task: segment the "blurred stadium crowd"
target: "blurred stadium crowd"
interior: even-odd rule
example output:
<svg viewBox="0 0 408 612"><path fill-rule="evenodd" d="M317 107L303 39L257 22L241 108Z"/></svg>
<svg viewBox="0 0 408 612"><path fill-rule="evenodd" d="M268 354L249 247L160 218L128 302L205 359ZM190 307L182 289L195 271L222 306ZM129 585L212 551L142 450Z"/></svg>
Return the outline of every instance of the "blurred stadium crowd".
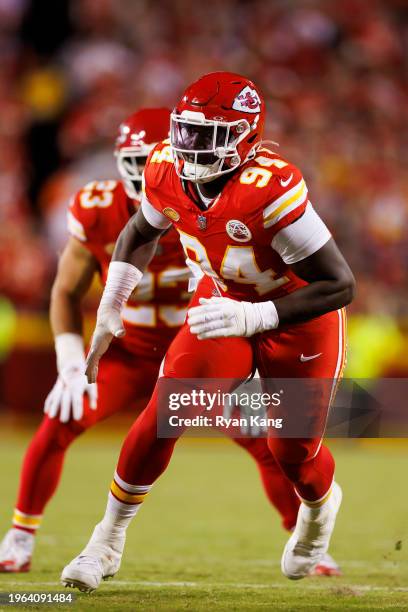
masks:
<svg viewBox="0 0 408 612"><path fill-rule="evenodd" d="M117 176L111 152L118 123L130 112L144 105L172 106L185 85L204 72L227 69L248 75L261 86L268 100L267 138L280 143L280 153L298 163L306 177L313 200L340 243L358 279L358 296L352 309L350 375L406 375L408 371L408 109L408 3L404 0L208 0L198 3L181 0L150 2L146 0L0 0L0 294L22 312L46 312L57 256L66 238L65 211L71 194L89 180Z"/></svg>

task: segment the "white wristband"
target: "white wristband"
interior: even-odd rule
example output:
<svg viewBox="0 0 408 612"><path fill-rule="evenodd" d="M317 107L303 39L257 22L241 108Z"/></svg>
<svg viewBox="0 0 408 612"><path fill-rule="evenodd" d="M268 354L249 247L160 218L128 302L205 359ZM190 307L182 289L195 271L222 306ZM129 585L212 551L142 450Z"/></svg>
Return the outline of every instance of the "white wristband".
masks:
<svg viewBox="0 0 408 612"><path fill-rule="evenodd" d="M73 364L85 363L84 343L81 335L73 333L61 333L55 337L55 346L57 361L57 369L59 373L65 368L70 365Z"/></svg>
<svg viewBox="0 0 408 612"><path fill-rule="evenodd" d="M279 318L276 307L272 301L268 301L266 302L253 303L247 302L241 302L244 308L247 327L247 332L245 335L251 336L254 334L277 328L279 324Z"/></svg>
<svg viewBox="0 0 408 612"><path fill-rule="evenodd" d="M140 270L131 264L124 262L115 261L110 263L105 287L100 304L99 309L107 307L116 310L120 313L123 303L127 301L131 294L142 278L143 274Z"/></svg>
<svg viewBox="0 0 408 612"><path fill-rule="evenodd" d="M260 331L265 331L277 328L279 324L279 318L277 310L273 301L267 301L265 302L260 302L255 304L259 312L262 324L262 330Z"/></svg>

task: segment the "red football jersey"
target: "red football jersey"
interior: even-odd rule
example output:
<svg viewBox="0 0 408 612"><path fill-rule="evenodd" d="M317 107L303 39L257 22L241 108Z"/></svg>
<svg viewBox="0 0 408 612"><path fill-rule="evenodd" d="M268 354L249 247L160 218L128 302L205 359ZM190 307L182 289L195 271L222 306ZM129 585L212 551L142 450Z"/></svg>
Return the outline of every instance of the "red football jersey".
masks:
<svg viewBox="0 0 408 612"><path fill-rule="evenodd" d="M194 188L188 181L183 184L177 174L172 160L168 140L156 145L149 158L145 170L145 195L150 204L171 220L179 233L190 267L211 277L223 293L239 300L264 301L285 295L306 284L296 275L271 246L272 240L278 231L290 224L303 215L308 201L308 191L299 169L266 147L259 148L255 158L247 162L233 175L208 209L202 211L187 194Z"/></svg>
<svg viewBox="0 0 408 612"><path fill-rule="evenodd" d="M189 278L191 273L185 262L185 258L176 232L171 228L160 240L156 254L147 269L139 285L124 308L122 314L127 332L124 341L128 345L134 343L138 347L153 348L168 343L168 337L174 335L184 321L189 297L187 291ZM68 213L68 228L70 233L88 248L98 261L102 280L105 283L112 252L118 235L135 211L135 202L128 197L121 182L107 180L90 182L73 197Z"/></svg>

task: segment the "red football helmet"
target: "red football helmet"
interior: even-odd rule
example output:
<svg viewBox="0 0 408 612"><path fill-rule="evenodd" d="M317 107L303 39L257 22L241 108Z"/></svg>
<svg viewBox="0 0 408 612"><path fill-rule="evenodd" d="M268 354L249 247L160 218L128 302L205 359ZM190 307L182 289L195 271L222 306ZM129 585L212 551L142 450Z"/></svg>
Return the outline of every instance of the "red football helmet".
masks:
<svg viewBox="0 0 408 612"><path fill-rule="evenodd" d="M204 183L234 170L254 156L262 138L265 115L265 106L263 98L257 87L245 77L230 72L216 72L205 75L188 87L171 115L171 146L177 172L180 177L199 183Z"/></svg>
<svg viewBox="0 0 408 612"><path fill-rule="evenodd" d="M140 199L143 169L150 152L158 142L168 138L170 126L170 110L165 108L145 108L129 116L119 127L119 134L117 138L114 153L116 157L118 169L123 181L127 195L133 199Z"/></svg>

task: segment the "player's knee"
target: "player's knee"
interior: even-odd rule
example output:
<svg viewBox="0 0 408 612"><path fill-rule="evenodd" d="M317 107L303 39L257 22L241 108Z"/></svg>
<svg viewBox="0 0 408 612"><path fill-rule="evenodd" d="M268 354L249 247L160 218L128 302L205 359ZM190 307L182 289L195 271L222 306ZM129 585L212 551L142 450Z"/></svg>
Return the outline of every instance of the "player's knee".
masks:
<svg viewBox="0 0 408 612"><path fill-rule="evenodd" d="M71 421L67 423L62 423L57 419L49 419L47 418L43 431L49 441L49 445L59 449L66 449L85 429L82 425L77 422Z"/></svg>

